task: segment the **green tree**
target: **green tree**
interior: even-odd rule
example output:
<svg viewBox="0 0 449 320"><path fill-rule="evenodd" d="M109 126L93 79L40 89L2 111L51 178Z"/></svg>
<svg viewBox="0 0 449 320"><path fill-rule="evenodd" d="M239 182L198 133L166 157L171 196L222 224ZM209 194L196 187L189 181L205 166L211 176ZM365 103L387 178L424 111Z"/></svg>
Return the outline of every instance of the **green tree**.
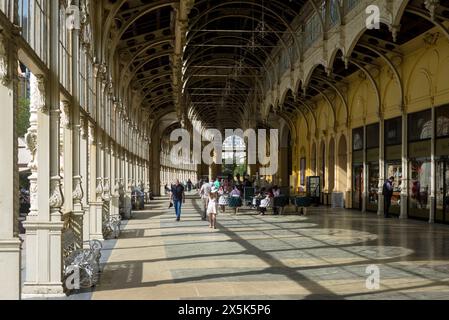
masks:
<svg viewBox="0 0 449 320"><path fill-rule="evenodd" d="M24 137L30 125L29 121L30 115L30 103L29 99L20 98L19 103L17 121L17 126L18 136L20 137Z"/></svg>

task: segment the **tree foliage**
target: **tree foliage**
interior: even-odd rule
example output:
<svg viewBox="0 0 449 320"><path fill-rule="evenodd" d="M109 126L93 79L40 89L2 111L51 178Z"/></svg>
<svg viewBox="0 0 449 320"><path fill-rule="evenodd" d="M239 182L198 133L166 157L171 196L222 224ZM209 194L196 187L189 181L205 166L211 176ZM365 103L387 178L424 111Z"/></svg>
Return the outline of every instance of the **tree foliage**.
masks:
<svg viewBox="0 0 449 320"><path fill-rule="evenodd" d="M29 121L30 115L30 103L29 99L20 98L19 101L18 105L17 126L18 136L20 137L24 137L30 125Z"/></svg>

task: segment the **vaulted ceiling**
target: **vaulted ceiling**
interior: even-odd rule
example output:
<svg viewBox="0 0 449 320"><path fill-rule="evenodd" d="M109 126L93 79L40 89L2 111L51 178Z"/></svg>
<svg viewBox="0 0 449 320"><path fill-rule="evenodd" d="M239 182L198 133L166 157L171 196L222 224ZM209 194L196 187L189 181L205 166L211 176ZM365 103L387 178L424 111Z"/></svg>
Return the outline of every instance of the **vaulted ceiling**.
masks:
<svg viewBox="0 0 449 320"><path fill-rule="evenodd" d="M204 127L225 128L234 128L239 126L250 101L263 94L262 84L268 67L274 67L269 55L279 46L286 46L284 34L292 30L290 25L306 1L300 0L238 0L234 1L216 0L207 0L183 1L191 3L192 7L186 22L187 33L180 59L183 64L181 84L185 114L190 108ZM109 61L120 60L119 85L126 89L131 89L140 94L141 98L140 104L153 118L176 111L176 102L177 88L173 85L176 74L174 67L176 57L175 46L180 36L176 29L179 16L180 1L160 0L105 0L107 39L107 48Z"/></svg>
<svg viewBox="0 0 449 320"><path fill-rule="evenodd" d="M268 68L273 66L270 55L279 46L286 46L284 34L292 31L291 24L306 1L248 0L225 1L219 0L198 0L189 15L189 32L187 38L187 44L184 54L184 93L187 97L187 102L201 122L207 127L212 127L222 129L239 127L249 104L263 95L263 82Z"/></svg>

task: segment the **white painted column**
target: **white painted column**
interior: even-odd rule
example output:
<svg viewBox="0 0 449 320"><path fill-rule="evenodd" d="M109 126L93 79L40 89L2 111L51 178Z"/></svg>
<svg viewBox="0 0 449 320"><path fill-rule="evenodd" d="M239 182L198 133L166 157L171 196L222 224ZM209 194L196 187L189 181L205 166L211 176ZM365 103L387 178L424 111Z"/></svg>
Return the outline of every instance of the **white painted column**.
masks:
<svg viewBox="0 0 449 320"><path fill-rule="evenodd" d="M435 127L437 122L436 119L436 114L435 107L433 104L433 98L432 101L432 106L431 111L432 117L432 128L433 128L431 136L431 175L430 180L431 184L430 199L429 222L430 223L435 223L436 205L436 156L435 158L436 150L436 129Z"/></svg>
<svg viewBox="0 0 449 320"><path fill-rule="evenodd" d="M125 191L124 204L124 218L126 219L130 219L131 217L131 213L132 207L131 200L132 180L130 177L130 165L129 152L125 150L125 163L124 161L125 169L125 188L124 193Z"/></svg>
<svg viewBox="0 0 449 320"><path fill-rule="evenodd" d="M117 147L114 143L111 148L112 149L111 160L111 184L112 188L111 197L111 211L110 213L111 217L118 217L119 215L119 199L120 195L119 192L120 188L117 170L118 169L117 162L117 151L118 153Z"/></svg>
<svg viewBox="0 0 449 320"><path fill-rule="evenodd" d="M353 160L353 149L352 132L349 124L348 122L347 145L347 179L346 200L346 208L353 208L352 204L353 190L353 168L352 164Z"/></svg>
<svg viewBox="0 0 449 320"><path fill-rule="evenodd" d="M408 119L406 109L404 109L402 115L402 184L402 188L400 197L401 201L400 208L400 219L408 219L408 188L409 190L408 181L408 148Z"/></svg>
<svg viewBox="0 0 449 320"><path fill-rule="evenodd" d="M61 209L64 202L61 188L60 165L60 118L59 81L56 73L50 73L47 87L43 76L32 76L30 85L31 89L31 109L36 111L38 117L37 142L37 169L38 173L37 198L37 211L32 211L24 224L26 231L26 278L23 289L24 297L37 296L63 296L62 275L62 232L63 226ZM50 67L53 71L59 68L58 56L58 20L59 12L58 3L51 2L50 9ZM46 88L50 90L46 96Z"/></svg>
<svg viewBox="0 0 449 320"><path fill-rule="evenodd" d="M63 166L61 169L63 180L63 187L65 199L72 199L73 178L72 174L73 168L72 170L73 159L72 148L73 142L72 137L72 108L68 100L64 100L60 102L61 110L61 116L62 114L61 123L62 130L61 139L63 142L63 148L62 152L63 160ZM64 216L72 214L73 209L73 201L65 201L63 208L63 212Z"/></svg>
<svg viewBox="0 0 449 320"><path fill-rule="evenodd" d="M100 152L100 147L98 137L98 131L94 123L89 123L89 139L90 145L89 149L90 153L89 160L90 173L89 186L89 198L90 220L90 239L103 241L102 222L102 204L103 206L102 197L103 189L101 175Z"/></svg>
<svg viewBox="0 0 449 320"><path fill-rule="evenodd" d="M21 243L18 236L17 224L18 218L18 206L17 197L19 188L18 183L18 161L17 156L18 152L16 124L17 120L17 82L10 79L16 79L17 65L17 53L14 40L7 38L5 29L0 35L0 78L0 96L2 115L0 118L0 126L1 130L0 141L0 161L1 165L0 176L0 225L0 281L1 285L0 294L0 300L18 300L21 296L21 253L20 249ZM32 146L36 148L35 140L36 136L34 132L31 137L33 140ZM36 117L36 113L31 116Z"/></svg>
<svg viewBox="0 0 449 320"><path fill-rule="evenodd" d="M95 215L96 205L96 187L97 189L96 180L96 160L97 156L96 149L96 145L97 143L95 133L95 126L92 122L88 122L88 164L89 170L88 179L88 192L89 218L89 240L93 240L95 237L95 221L96 213Z"/></svg>
<svg viewBox="0 0 449 320"><path fill-rule="evenodd" d="M388 177L385 177L386 170L385 161L385 136L384 138L385 128L384 130L385 121L383 115L380 115L379 130L379 173L378 196L378 213L377 211L378 216L384 216L384 197L382 192L385 181Z"/></svg>
<svg viewBox="0 0 449 320"><path fill-rule="evenodd" d="M367 141L366 132L366 125L364 124L363 128L364 132L363 137L364 135L363 148L363 182L362 203L362 213L366 213L367 200L368 194L368 189L369 165L367 164L366 147L366 139Z"/></svg>
<svg viewBox="0 0 449 320"><path fill-rule="evenodd" d="M110 141L108 137L104 136L103 140L104 142L104 148L102 148L103 162L102 160L103 168L103 199L104 203L109 209L107 213L110 214L111 210L111 149L111 145ZM103 222L106 218L110 218L106 215L103 220Z"/></svg>
<svg viewBox="0 0 449 320"><path fill-rule="evenodd" d="M84 216L85 212L82 203L84 192L82 186L82 176L80 170L81 153L80 152L80 99L79 94L80 82L79 49L80 51L79 31L75 28L71 30L72 36L72 92L73 96L72 103L72 123L72 173L73 179L71 187L73 191L70 195L66 195L66 201L72 203L73 211L73 221L76 226L74 231L78 236L82 247L84 238ZM75 6L79 4L79 1L74 1Z"/></svg>
<svg viewBox="0 0 449 320"><path fill-rule="evenodd" d="M89 149L87 138L88 140L88 122L87 118L85 114L80 114L80 166L81 186L82 197L81 201L81 205L83 209L83 241L90 241L90 211L88 203L88 199L89 187L88 181L89 177L88 172L89 161L88 156L88 147ZM76 194L80 191L75 191Z"/></svg>

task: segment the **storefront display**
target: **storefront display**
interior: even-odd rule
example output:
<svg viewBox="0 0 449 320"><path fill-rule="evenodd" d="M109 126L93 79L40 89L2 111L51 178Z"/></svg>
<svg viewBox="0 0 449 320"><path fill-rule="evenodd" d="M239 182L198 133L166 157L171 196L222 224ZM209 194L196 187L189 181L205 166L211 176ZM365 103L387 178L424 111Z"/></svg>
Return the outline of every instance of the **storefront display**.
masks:
<svg viewBox="0 0 449 320"><path fill-rule="evenodd" d="M437 108L436 109L436 119L437 123L436 128L436 158L438 159L436 165L436 204L435 221L441 223L449 223L449 106L442 106Z"/></svg>
<svg viewBox="0 0 449 320"><path fill-rule="evenodd" d="M375 123L367 126L366 129L366 158L368 174L368 191L368 197L366 205L366 211L378 212L378 203L379 181L379 177L380 173L379 168L379 123Z"/></svg>
<svg viewBox="0 0 449 320"><path fill-rule="evenodd" d="M363 172L363 164L355 164L357 165L353 165L353 191L352 208L355 209L361 210L362 208L362 197L364 185Z"/></svg>
<svg viewBox="0 0 449 320"><path fill-rule="evenodd" d="M377 212L378 208L378 203L379 181L379 165L377 164L371 164L369 165L368 176L368 195L367 210L370 211Z"/></svg>
<svg viewBox="0 0 449 320"><path fill-rule="evenodd" d="M362 210L362 195L364 191L364 171L363 167L364 155L364 127L359 128L353 129L352 138L353 143L352 146L353 151L352 160L353 181L352 182L353 187L352 190L352 209Z"/></svg>
<svg viewBox="0 0 449 320"><path fill-rule="evenodd" d="M437 163L436 170L437 179L436 182L436 204L435 221L442 223L449 223L449 158L443 158Z"/></svg>
<svg viewBox="0 0 449 320"><path fill-rule="evenodd" d="M386 120L384 125L385 129L384 135L385 137L385 179L392 177L394 177L393 186L393 195L391 200L391 204L389 212L392 215L399 216L400 212L402 184L402 133L402 117L398 117L392 119Z"/></svg>
<svg viewBox="0 0 449 320"><path fill-rule="evenodd" d="M431 149L432 125L431 115L431 109L408 115L408 135L409 143L408 147L409 165L409 184L408 188L409 193L408 202L408 217L426 220L429 220L430 204L431 176L431 159L430 161Z"/></svg>
<svg viewBox="0 0 449 320"><path fill-rule="evenodd" d="M429 215L430 205L430 187L431 167L431 163L430 159L418 159L410 161L409 166L410 183L409 184L409 216L415 218L428 219Z"/></svg>
<svg viewBox="0 0 449 320"><path fill-rule="evenodd" d="M400 197L402 189L402 166L399 160L398 162L390 162L386 164L386 178L394 177L393 186L393 195L391 201L390 214L395 215L400 215L400 207L401 199Z"/></svg>

